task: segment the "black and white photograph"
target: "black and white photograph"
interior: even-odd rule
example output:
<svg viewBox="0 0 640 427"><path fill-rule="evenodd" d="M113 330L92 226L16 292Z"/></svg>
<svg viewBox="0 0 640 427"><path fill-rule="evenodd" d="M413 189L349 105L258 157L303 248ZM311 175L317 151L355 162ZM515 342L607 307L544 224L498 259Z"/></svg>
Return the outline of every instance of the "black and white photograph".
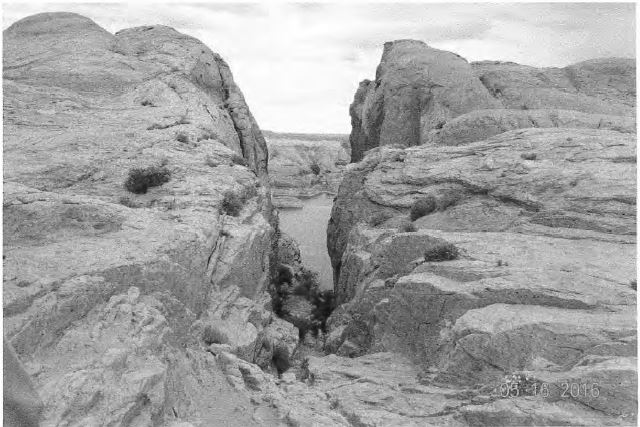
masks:
<svg viewBox="0 0 640 427"><path fill-rule="evenodd" d="M2 2L2 173L3 427L401 427L636 426L638 422L637 303L636 2L568 2L274 1L117 2Z"/></svg>

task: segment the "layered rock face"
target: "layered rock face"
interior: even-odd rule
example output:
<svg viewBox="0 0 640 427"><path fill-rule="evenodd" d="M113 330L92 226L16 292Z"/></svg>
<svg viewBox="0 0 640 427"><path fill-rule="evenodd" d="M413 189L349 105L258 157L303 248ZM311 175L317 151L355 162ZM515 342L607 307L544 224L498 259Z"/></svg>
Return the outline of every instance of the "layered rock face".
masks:
<svg viewBox="0 0 640 427"><path fill-rule="evenodd" d="M276 342L292 353L299 337L296 328L272 315L267 293L275 236L275 218L268 191L266 143L224 61L199 41L162 26L133 28L112 35L82 16L67 13L40 14L18 21L4 32L4 261L4 331L30 375L45 406L42 425L153 425L190 422L196 425L258 425L278 423L278 408L268 403L251 404L241 373L244 365L275 372L272 356ZM133 168L150 168L169 180L134 194L123 187ZM225 345L227 353L241 357L222 366L208 345Z"/></svg>
<svg viewBox="0 0 640 427"><path fill-rule="evenodd" d="M349 149L346 135L298 134L287 134L271 132L266 132L267 143L269 148L269 173L273 194L274 205L278 207L301 207L301 199L312 197L320 193L327 193L336 194L341 181L344 168L349 162Z"/></svg>
<svg viewBox="0 0 640 427"><path fill-rule="evenodd" d="M420 386L459 390L446 396L469 401L447 403L447 408L429 415L449 417L451 425L633 425L637 417L636 298L636 178L635 89L633 61L614 59L593 60L562 69L537 70L511 63L468 64L456 55L435 51L418 42L401 41L385 45L378 88L359 89L352 110L354 127L351 138L353 153L363 153L362 160L348 166L333 209L328 232L328 245L334 269L336 294L340 305L330 317L326 349L342 356L371 360L393 352L420 371ZM422 73L413 72L419 88L427 76L443 84L427 94L431 103L419 104L413 94L399 102L389 84L422 67ZM457 63L450 72L471 81L455 88L438 79L437 68L424 58ZM486 90L473 107L461 93ZM402 129L394 140L385 129ZM420 396L434 392L432 388L414 392ZM384 118L376 129L372 116ZM413 106L431 105L417 113ZM388 408L394 417L403 412Z"/></svg>
<svg viewBox="0 0 640 427"><path fill-rule="evenodd" d="M350 138L353 163L361 160L368 149L384 145L412 146L426 144L457 144L478 141L511 129L535 127L564 127L601 128L635 132L635 60L611 58L587 61L560 69L556 68L539 69L512 63L492 62L469 63L458 55L431 48L421 41L401 40L386 43L375 81L366 80L361 82L350 108L352 130Z"/></svg>

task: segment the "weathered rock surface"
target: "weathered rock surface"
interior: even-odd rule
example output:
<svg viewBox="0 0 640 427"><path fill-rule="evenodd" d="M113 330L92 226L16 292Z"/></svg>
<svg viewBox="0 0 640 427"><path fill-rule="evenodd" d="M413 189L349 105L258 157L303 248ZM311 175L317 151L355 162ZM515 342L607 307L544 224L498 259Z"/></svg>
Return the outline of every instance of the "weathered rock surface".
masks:
<svg viewBox="0 0 640 427"><path fill-rule="evenodd" d="M161 26L135 28L112 35L88 19L71 13L38 14L17 22L4 32L4 240L3 301L5 334L28 369L46 408L42 425L169 425L182 422L197 425L277 425L279 416L268 403L252 404L247 394L232 390L220 365L208 352L204 329L215 326L228 340L229 351L272 370L272 343L283 342L292 350L297 346L298 330L272 315L267 291L277 238L268 185L266 144L223 60L197 40ZM169 181L142 194L129 193L123 185L131 168L164 167L170 174ZM238 194L242 203L236 215L225 209L225 193ZM243 156L248 166L239 165L238 156Z"/></svg>
<svg viewBox="0 0 640 427"><path fill-rule="evenodd" d="M426 144L458 144L478 141L511 129L534 127L576 127L635 130L635 63L633 59L609 58L587 61L562 68L536 68L513 63L484 61L470 64L456 54L431 48L422 42L413 40L399 40L386 43L375 81L366 80L361 82L350 108L352 127L350 141L352 148L352 162L360 161L367 150L384 145L412 146Z"/></svg>
<svg viewBox="0 0 640 427"><path fill-rule="evenodd" d="M440 389L454 389L462 403L452 403L431 417L448 417L438 425L633 425L637 419L636 240L636 141L634 111L635 86L633 61L608 59L589 61L562 69L540 69L505 63L466 64L482 84L500 106L472 106L439 114L406 104L398 115L383 113L398 101L384 90L388 76L359 88L352 110L353 163L347 167L329 222L328 245L334 269L334 285L339 305L329 320L325 349L340 356L356 357L352 363L389 352L419 367L421 383ZM424 64L424 57L442 54L419 43L402 41L387 46L379 69L394 70L388 63L393 61L397 78L405 76L407 64ZM383 138L384 133L365 118L376 116L392 121L388 129L413 128L412 135L400 132L398 141ZM429 200L414 222L408 215L417 200ZM441 125L415 128L418 117L422 125L444 116ZM432 257L452 245L457 256ZM370 361L372 372L384 372L386 364ZM421 66L422 73L436 76L437 67ZM425 77L417 72L413 75L418 87ZM406 392L388 402L409 398ZM387 53L396 49L401 60ZM513 395L500 395L511 386Z"/></svg>
<svg viewBox="0 0 640 427"><path fill-rule="evenodd" d="M622 58L603 58L583 62L563 68L537 68L513 63L484 61L471 64L475 73L489 91L508 109L559 109L572 110L595 114L635 116L635 60Z"/></svg>
<svg viewBox="0 0 640 427"><path fill-rule="evenodd" d="M276 207L293 208L303 207L300 199L311 197L320 193L327 193L336 194L341 180L344 168L349 161L348 145L345 147L347 135L286 134L270 132L265 132L269 149L269 173L272 190L273 202Z"/></svg>

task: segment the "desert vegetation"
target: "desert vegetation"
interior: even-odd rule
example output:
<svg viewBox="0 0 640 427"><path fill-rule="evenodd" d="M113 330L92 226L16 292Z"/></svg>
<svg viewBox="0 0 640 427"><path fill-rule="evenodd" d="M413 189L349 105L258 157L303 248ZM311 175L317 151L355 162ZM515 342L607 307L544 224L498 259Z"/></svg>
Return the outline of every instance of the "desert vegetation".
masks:
<svg viewBox="0 0 640 427"><path fill-rule="evenodd" d="M411 208L410 213L410 218L412 222L422 217L435 211L437 206L435 198L432 196L426 196L415 201Z"/></svg>
<svg viewBox="0 0 640 427"><path fill-rule="evenodd" d="M235 192L230 190L224 193L219 212L222 214L238 217L247 201L254 197L256 197L258 193L256 187L252 186L248 186L239 192Z"/></svg>
<svg viewBox="0 0 640 427"><path fill-rule="evenodd" d="M224 344L228 342L228 338L225 333L220 330L221 329L213 325L207 325L203 331L202 340L205 344L209 345L214 344Z"/></svg>
<svg viewBox="0 0 640 427"><path fill-rule="evenodd" d="M124 185L127 191L136 194L145 194L148 190L148 188L159 186L171 180L171 171L164 166L150 166L146 168L134 168L130 170Z"/></svg>
<svg viewBox="0 0 640 427"><path fill-rule="evenodd" d="M278 268L277 274L271 288L272 308L277 315L291 322L299 329L301 340L310 332L315 336L321 331L326 331L326 321L335 307L335 299L333 290L321 290L319 286L318 274L304 267L295 275L290 267L282 264ZM286 308L288 300L293 297L300 297L309 302L312 308L307 318L300 318L293 316Z"/></svg>
<svg viewBox="0 0 640 427"><path fill-rule="evenodd" d="M456 246L448 242L443 241L434 243L427 248L424 253L424 258L425 262L441 261L445 261L457 259L459 256L459 251Z"/></svg>

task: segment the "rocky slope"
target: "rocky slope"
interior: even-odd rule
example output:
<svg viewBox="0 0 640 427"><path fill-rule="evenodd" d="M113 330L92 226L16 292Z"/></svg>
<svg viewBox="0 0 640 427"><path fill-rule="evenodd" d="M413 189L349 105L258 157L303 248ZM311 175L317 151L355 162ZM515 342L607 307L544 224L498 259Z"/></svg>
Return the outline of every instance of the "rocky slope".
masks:
<svg viewBox="0 0 640 427"><path fill-rule="evenodd" d="M349 161L350 151L346 135L318 134L292 134L269 132L265 132L269 153L269 173L273 194L274 204L278 207L301 207L300 199L308 198L322 192L336 194L341 181L344 168Z"/></svg>
<svg viewBox="0 0 640 427"><path fill-rule="evenodd" d="M511 63L468 63L456 55L432 49L420 42L400 41L386 44L375 82L361 83L352 106L352 163L346 170L329 222L328 241L339 305L330 318L326 350L354 358L375 371L383 372L390 351L394 360L404 360L420 379L413 390L390 392L388 402L426 397L427 393L440 393L452 401L418 414L390 404L382 411L398 424L445 423L453 425L634 425L637 416L636 247L636 201L635 68L632 60L608 59L589 61L562 69L537 70ZM378 425L369 418L362 425Z"/></svg>
<svg viewBox="0 0 640 427"><path fill-rule="evenodd" d="M243 383L245 365L273 373L277 370L272 356L278 344L291 353L298 343L297 329L272 315L267 290L276 242L276 220L268 190L266 143L223 59L200 42L164 26L139 27L110 34L88 19L70 12L34 15L15 23L4 32L4 242L4 331L29 373L44 404L43 425L180 425L188 421L196 425L276 425L283 416L276 405L262 401L252 403ZM151 167L171 175L168 182L137 195L123 187L131 169ZM223 342L229 354L240 356L223 366L207 346ZM228 205L229 197L241 200L236 213Z"/></svg>

